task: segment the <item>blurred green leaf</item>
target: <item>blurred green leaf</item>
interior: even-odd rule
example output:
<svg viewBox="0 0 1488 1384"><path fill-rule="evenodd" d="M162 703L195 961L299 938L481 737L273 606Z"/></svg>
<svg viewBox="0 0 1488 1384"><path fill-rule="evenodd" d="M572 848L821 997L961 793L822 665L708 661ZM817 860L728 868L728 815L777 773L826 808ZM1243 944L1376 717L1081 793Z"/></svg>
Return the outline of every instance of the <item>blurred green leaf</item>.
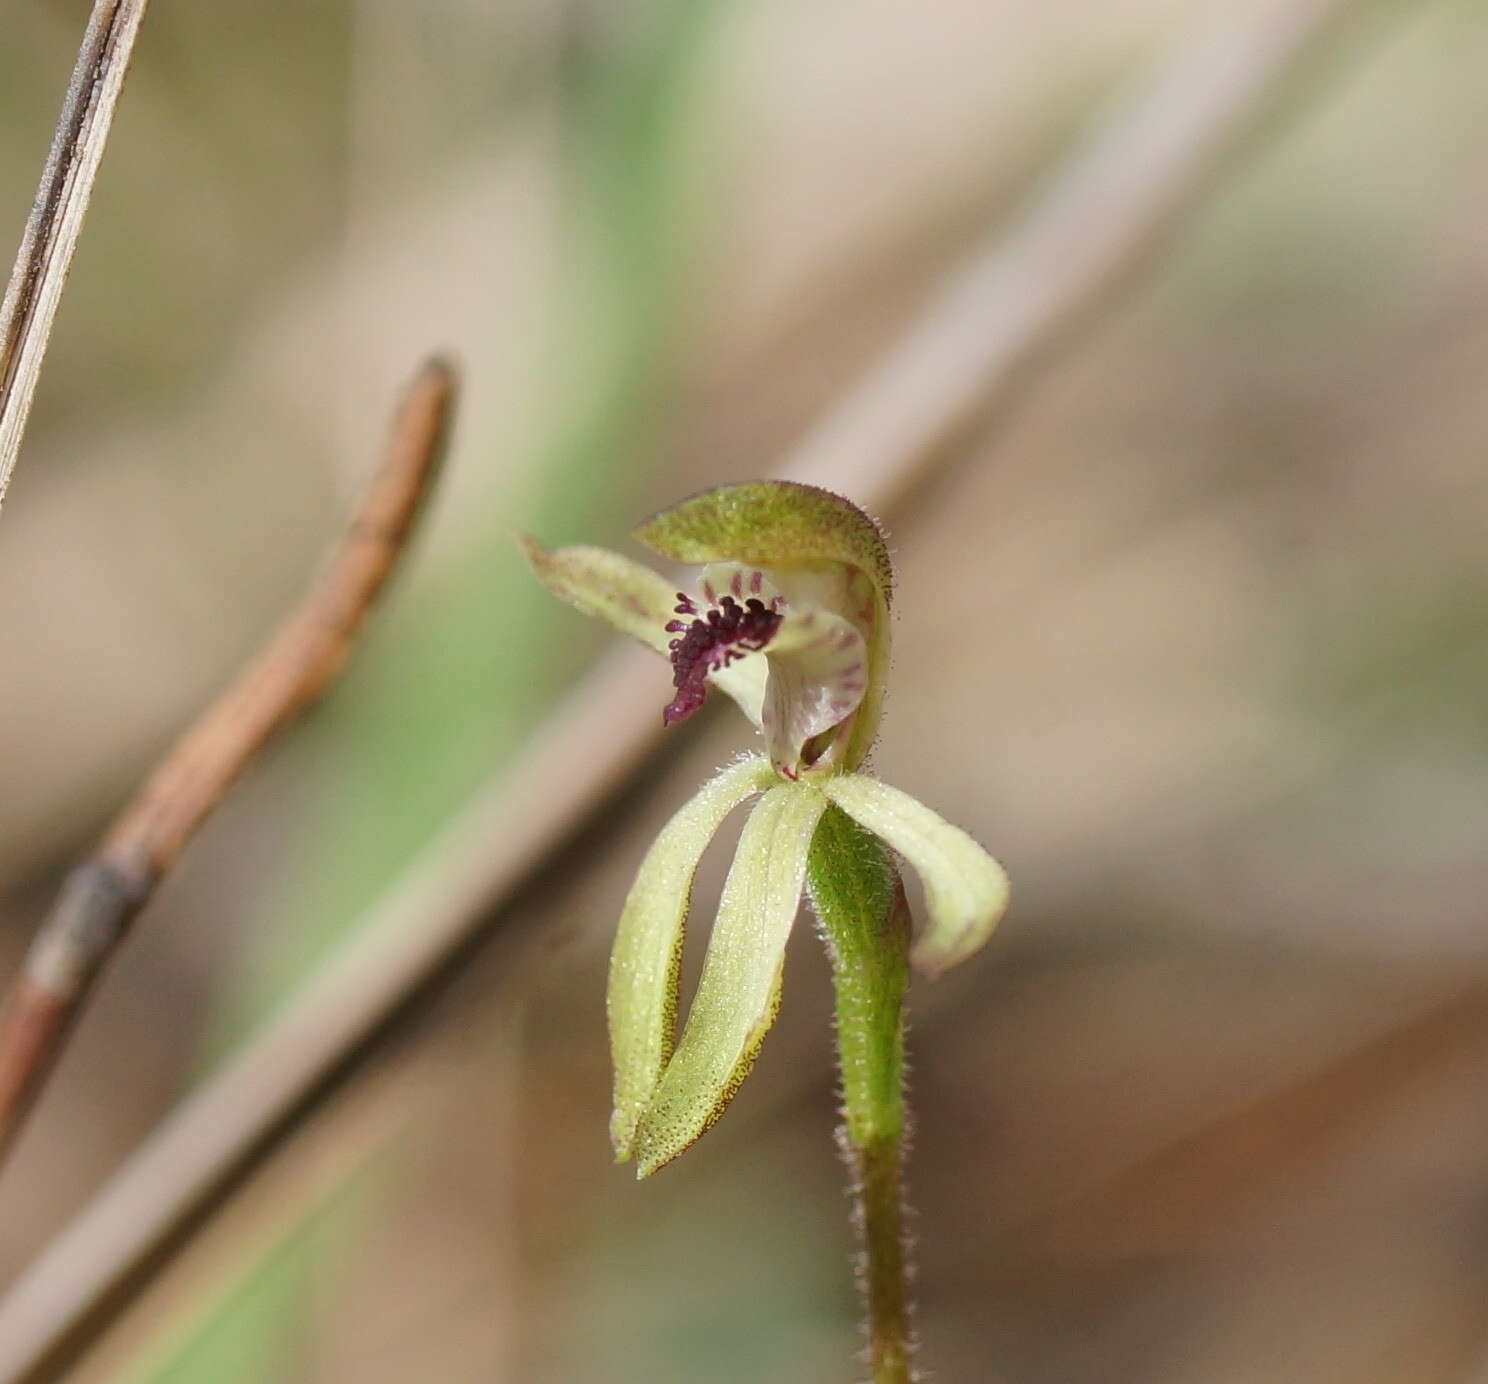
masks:
<svg viewBox="0 0 1488 1384"><path fill-rule="evenodd" d="M166 1323L163 1340L146 1345L143 1357L114 1376L118 1384L276 1384L301 1377L301 1358L311 1331L318 1285L329 1283L353 1245L371 1170L367 1157L358 1156L350 1168L289 1215L265 1242L259 1241L222 1280L209 1283L189 1305Z"/></svg>

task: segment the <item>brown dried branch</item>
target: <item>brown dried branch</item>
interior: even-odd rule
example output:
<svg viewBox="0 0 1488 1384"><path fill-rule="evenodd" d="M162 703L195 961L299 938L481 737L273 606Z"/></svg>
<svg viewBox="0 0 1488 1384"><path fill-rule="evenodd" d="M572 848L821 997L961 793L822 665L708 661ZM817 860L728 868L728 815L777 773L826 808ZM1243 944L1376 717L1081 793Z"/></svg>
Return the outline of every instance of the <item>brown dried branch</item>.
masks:
<svg viewBox="0 0 1488 1384"><path fill-rule="evenodd" d="M270 738L317 698L345 666L354 638L406 547L417 516L434 479L452 411L455 383L450 366L432 360L415 379L398 411L385 457L342 540L306 597L228 689L183 736L106 833L96 853L72 872L35 941L0 1018L0 1161L6 1154L100 971L122 942L132 922L219 799Z"/></svg>
<svg viewBox="0 0 1488 1384"><path fill-rule="evenodd" d="M653 656L627 646L616 650L531 742L518 761L436 837L354 932L354 939L304 986L279 1017L176 1109L0 1302L0 1384L49 1379L127 1299L131 1275L146 1271L310 1102L308 1098L467 940L490 910L512 894L642 763L658 737ZM1359 5L1356 0L1271 0L1239 13L1226 10L1076 156L1009 232L996 234L945 286L917 323L783 463L777 474L850 493L864 506L890 517L974 424L1014 403L1143 265L1297 70Z"/></svg>
<svg viewBox="0 0 1488 1384"><path fill-rule="evenodd" d="M69 271L147 0L95 0L28 222L0 311L0 506L3 502L18 454L55 315Z"/></svg>

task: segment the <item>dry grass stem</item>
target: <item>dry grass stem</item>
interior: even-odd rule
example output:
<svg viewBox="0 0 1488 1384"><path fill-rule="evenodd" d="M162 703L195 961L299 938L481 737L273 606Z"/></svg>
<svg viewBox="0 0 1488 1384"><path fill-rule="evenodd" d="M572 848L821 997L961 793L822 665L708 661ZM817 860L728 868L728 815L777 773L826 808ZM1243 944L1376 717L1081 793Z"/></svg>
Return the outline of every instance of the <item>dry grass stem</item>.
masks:
<svg viewBox="0 0 1488 1384"><path fill-rule="evenodd" d="M942 450L1016 401L1048 352L1101 309L1205 192L1228 156L1273 109L1279 86L1294 73L1299 57L1329 36L1359 4L1346 0L1270 0L1258 6L1219 7L1218 14L1057 171L1025 210L950 277L918 323L866 374L852 394L809 435L780 472L784 478L831 485L850 475L854 494L885 511L910 494Z"/></svg>
<svg viewBox="0 0 1488 1384"><path fill-rule="evenodd" d="M65 285L147 0L95 0L32 210L0 311L0 507L4 499L20 448L57 308Z"/></svg>

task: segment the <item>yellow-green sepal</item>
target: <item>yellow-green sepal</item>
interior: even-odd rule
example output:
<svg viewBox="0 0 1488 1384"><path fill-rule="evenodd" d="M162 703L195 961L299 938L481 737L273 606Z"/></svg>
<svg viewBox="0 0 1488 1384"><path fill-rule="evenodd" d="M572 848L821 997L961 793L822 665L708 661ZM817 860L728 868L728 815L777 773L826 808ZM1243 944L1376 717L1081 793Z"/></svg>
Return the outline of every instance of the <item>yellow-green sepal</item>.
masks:
<svg viewBox="0 0 1488 1384"><path fill-rule="evenodd" d="M769 569L821 561L838 562L866 574L887 604L892 598L893 574L887 548L878 525L853 503L825 489L796 482L766 480L732 484L702 492L654 514L634 531L636 539L661 555L694 565L730 560Z"/></svg>
<svg viewBox="0 0 1488 1384"><path fill-rule="evenodd" d="M912 797L877 780L855 773L822 778L818 787L847 814L887 844L913 867L924 883L928 920L911 948L911 962L917 970L932 977L961 962L986 943L1009 902L1009 882L1003 867L964 831L950 823Z"/></svg>
<svg viewBox="0 0 1488 1384"><path fill-rule="evenodd" d="M752 810L727 879L699 985L683 1034L637 1127L634 1145L639 1177L649 1175L682 1153L719 1118L747 1074L776 1014L786 943L799 906L812 837L828 802L813 786L805 783L773 786Z"/></svg>
<svg viewBox="0 0 1488 1384"><path fill-rule="evenodd" d="M670 637L665 629L677 600L674 586L654 571L618 553L596 547L578 545L551 550L526 534L517 534L517 541L534 573L552 593L585 614L602 619L621 632L665 655Z"/></svg>
<svg viewBox="0 0 1488 1384"><path fill-rule="evenodd" d="M694 875L701 855L728 814L744 800L777 780L765 759L751 755L723 770L676 812L645 855L625 902L611 958L607 1002L614 1075L614 1108L609 1131L618 1160L631 1158L636 1128L655 1091L673 1047L679 965Z"/></svg>

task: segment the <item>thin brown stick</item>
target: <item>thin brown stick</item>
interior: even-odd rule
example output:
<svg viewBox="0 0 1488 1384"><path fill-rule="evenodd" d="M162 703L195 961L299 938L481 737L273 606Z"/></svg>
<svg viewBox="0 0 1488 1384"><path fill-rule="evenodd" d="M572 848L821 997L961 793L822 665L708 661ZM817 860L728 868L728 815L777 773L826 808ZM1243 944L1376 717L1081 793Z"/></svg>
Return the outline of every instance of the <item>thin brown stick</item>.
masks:
<svg viewBox="0 0 1488 1384"><path fill-rule="evenodd" d="M451 415L456 381L449 366L433 360L417 375L398 411L385 457L335 552L305 598L234 682L182 737L109 829L95 854L71 873L35 941L0 1017L0 1159L4 1158L102 968L125 938L130 925L226 790L271 737L323 693L349 657L354 638L402 555L435 475Z"/></svg>
<svg viewBox="0 0 1488 1384"><path fill-rule="evenodd" d="M57 308L69 271L147 0L95 0L28 222L0 311L0 506L3 502L18 454Z"/></svg>
<svg viewBox="0 0 1488 1384"><path fill-rule="evenodd" d="M517 761L429 844L353 933L353 939L292 998L280 1016L174 1110L0 1303L0 1384L47 1380L123 1305L132 1273L158 1256L307 1105L307 1097L467 940L490 910L512 895L642 764L658 737L654 656L628 646L616 650L531 742ZM1272 0L1222 20L1172 60L1131 107L1097 135L1009 235L998 234L953 278L917 324L785 462L778 473L844 492L871 509L889 516L992 399L1005 406L1015 401L1172 230L1221 160L1358 0ZM1030 292L1030 283L1059 279L1058 291Z"/></svg>

